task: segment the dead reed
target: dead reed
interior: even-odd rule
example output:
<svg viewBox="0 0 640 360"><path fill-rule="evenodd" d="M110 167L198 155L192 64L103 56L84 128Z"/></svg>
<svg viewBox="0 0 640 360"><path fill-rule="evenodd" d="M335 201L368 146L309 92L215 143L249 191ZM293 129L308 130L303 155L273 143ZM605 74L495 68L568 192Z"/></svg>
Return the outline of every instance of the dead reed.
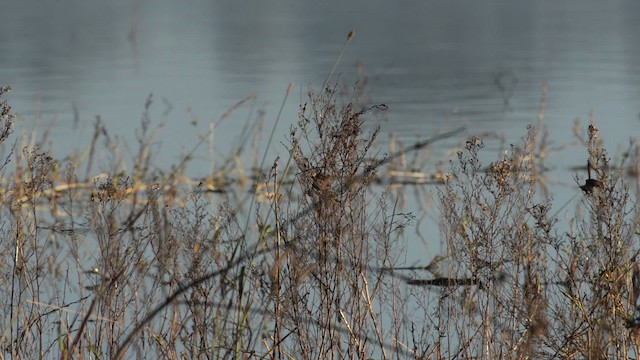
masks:
<svg viewBox="0 0 640 360"><path fill-rule="evenodd" d="M2 221L0 246L5 256L0 264L2 355L13 358L271 358L275 359L380 358L636 358L638 354L640 275L637 260L640 213L621 170L628 164L613 166L592 123L585 138L589 177L577 179L578 211L564 223L551 211L554 199L539 191L542 168L540 126L530 128L520 143L511 147L506 156L485 167L480 160L484 139L470 136L437 189L441 236L447 251L419 266L407 267L401 260L408 250L404 230L412 226L416 218L399 210L390 192L373 185L384 171L407 172L395 160L458 132L444 134L384 156L376 147L377 130L365 130L364 119L387 110L386 106L360 103L360 84L343 95L335 84L326 84L316 92L310 91L288 136L289 159L275 159L269 168L256 170L252 179L254 208L245 214L240 192L227 187L213 199L210 191L225 184L214 168L209 178L193 184L185 181L184 170L191 154L169 172L154 167L152 145L155 132L144 120L133 169L125 169L107 132L98 121L89 157L60 161L38 144L10 147L0 170L5 179L0 210ZM100 138L114 161L101 169L107 176L89 178ZM0 141L7 147L14 119L8 103L2 102ZM219 169L236 173L226 161Z"/></svg>

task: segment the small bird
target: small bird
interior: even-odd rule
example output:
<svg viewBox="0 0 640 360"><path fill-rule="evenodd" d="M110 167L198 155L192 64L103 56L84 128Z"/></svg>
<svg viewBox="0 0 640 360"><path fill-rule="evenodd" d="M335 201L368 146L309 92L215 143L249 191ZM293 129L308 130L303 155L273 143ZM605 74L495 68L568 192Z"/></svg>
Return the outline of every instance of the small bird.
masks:
<svg viewBox="0 0 640 360"><path fill-rule="evenodd" d="M592 168L590 160L588 160L587 165L588 174L588 178L585 183L584 185L580 185L581 190L586 194L590 194L593 192L593 188L601 188L603 184L599 180L591 178L591 170Z"/></svg>

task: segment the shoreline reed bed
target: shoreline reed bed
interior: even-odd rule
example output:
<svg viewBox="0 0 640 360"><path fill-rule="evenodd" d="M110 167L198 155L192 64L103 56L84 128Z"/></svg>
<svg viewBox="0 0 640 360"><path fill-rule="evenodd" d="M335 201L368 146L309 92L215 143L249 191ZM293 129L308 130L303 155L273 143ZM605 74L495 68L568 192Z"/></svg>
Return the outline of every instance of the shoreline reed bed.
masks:
<svg viewBox="0 0 640 360"><path fill-rule="evenodd" d="M287 158L275 158L265 169L257 169L243 183L252 185L249 199L222 185L226 176L209 169L212 178L189 183L182 173L190 156L166 174L154 169L150 148L156 133L146 121L135 166L127 173L116 160L100 179L77 175L84 168L93 169L92 156L61 162L41 147L12 147L1 170L5 179L0 205L3 261L0 266L2 316L0 344L4 358L218 358L222 359L433 358L637 358L640 341L640 282L637 199L623 175L631 156L615 164L604 148L595 122L589 125L584 140L587 173L576 176L577 210L564 225L552 210L553 198L542 189L545 151L541 120L500 159L485 165L480 159L484 146L482 137L470 136L436 186L440 236L447 252L412 267L402 262L409 250L405 231L415 226L415 216L398 208L398 199L386 188L374 186L384 171L399 177L411 173L402 160L405 154L418 152L440 140L458 135L459 130L441 134L385 156L376 148L377 129L365 130L365 118L388 111L385 105L360 103L360 84L344 97L337 85L326 82L318 92L310 91L286 139ZM8 102L2 101L0 141L8 144L14 119ZM220 166L221 171L244 174L230 166L239 162L229 161ZM95 139L89 154L98 152ZM218 191L215 202L209 192Z"/></svg>

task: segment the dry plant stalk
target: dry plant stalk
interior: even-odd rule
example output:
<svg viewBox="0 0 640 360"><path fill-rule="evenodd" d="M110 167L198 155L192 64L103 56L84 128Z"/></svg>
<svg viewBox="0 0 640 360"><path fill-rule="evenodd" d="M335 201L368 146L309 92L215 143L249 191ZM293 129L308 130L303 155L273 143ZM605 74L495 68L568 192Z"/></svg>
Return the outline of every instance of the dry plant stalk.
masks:
<svg viewBox="0 0 640 360"><path fill-rule="evenodd" d="M255 188L260 189L253 230L241 225L240 200L229 190L219 202L209 197L206 180L192 189L180 181L191 153L168 175L153 167L153 131L149 124L148 101L133 170L122 167L122 156L106 131L98 122L88 158L62 163L40 145L17 146L0 168L2 174L15 162L2 191L0 247L7 256L0 264L0 283L6 291L1 296L2 353L13 358L247 358L295 359L442 358L637 358L640 339L640 282L637 201L624 180L622 166L611 166L595 125L589 126L586 138L588 173L577 179L578 209L566 226L550 213L553 199L538 194L541 161L536 161L536 131L531 127L519 146L513 146L506 157L484 168L480 161L483 139L471 137L439 189L441 232L449 253L422 267L401 267L396 264L407 248L401 232L415 220L390 206L389 193L372 191L372 183L381 166L389 164L402 153L379 159L373 150L377 133L363 130L366 117L387 107L359 105L362 88L354 88L345 102L334 86L325 86L301 107L299 122L291 132L289 149L294 166L282 168L278 160ZM89 178L76 173L97 167L98 141L102 139L111 161L104 177ZM7 143L14 117L6 102L0 102L0 143ZM406 147L404 151L419 151L452 132ZM425 279L399 274L410 269L431 274ZM435 269L446 261L447 269Z"/></svg>
<svg viewBox="0 0 640 360"><path fill-rule="evenodd" d="M470 138L464 151L459 153L457 164L453 165L453 175L441 189L442 233L447 242L450 259L449 280L409 283L441 286L430 321L442 337L435 339L438 353L445 357L467 357L519 359L524 358L634 358L637 354L639 278L637 230L640 220L638 209L623 178L622 170L613 170L602 144L596 127L592 123L588 129L587 151L589 167L593 168L584 184L578 183L582 198L576 216L569 224L569 231L562 232L556 218L550 214L551 199L536 196L536 180L532 153L536 152L532 128L520 147L513 147L506 158L492 164L484 172L479 161L479 151L484 147L480 138ZM470 279L461 283L458 279Z"/></svg>

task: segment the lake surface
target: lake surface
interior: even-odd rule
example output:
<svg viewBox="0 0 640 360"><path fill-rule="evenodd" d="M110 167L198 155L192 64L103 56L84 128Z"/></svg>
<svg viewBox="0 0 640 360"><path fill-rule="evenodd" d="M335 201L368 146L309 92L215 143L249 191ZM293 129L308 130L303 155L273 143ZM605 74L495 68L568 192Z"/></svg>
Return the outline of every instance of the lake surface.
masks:
<svg viewBox="0 0 640 360"><path fill-rule="evenodd" d="M466 132L439 145L440 157L467 135L487 132L504 134L507 142L515 143L526 134L526 124L536 124L543 84L548 84L545 120L551 146L573 142L572 127L578 118L585 129L591 112L612 155L640 133L640 20L639 1L405 1L400 3L381 1L266 2L256 1L231 2L127 1L90 2L66 0L53 2L6 2L0 15L0 84L13 87L8 99L21 118L18 131L51 128L50 145L58 157L88 146L96 116L100 115L110 133L121 136L128 156L136 157L135 135L149 94L155 95L150 114L153 124L165 123L157 139L157 162L168 167L193 147L198 135L206 134L212 121L219 121L225 112L247 96L257 96L216 126L216 148L223 157L237 143L242 127L255 119L258 108L265 111L265 129L271 129L289 84L293 86L270 153L286 155L282 143L310 87L318 89L332 67L350 30L357 31L336 71L347 86L357 81L358 62L369 78L371 102L386 104L390 110L382 124L381 148L391 132L406 144L464 125ZM587 154L581 146L575 146L546 160L556 180L571 188L571 195L560 194L560 200L578 192L569 166L583 165ZM202 146L196 153L199 160L187 172L195 177L208 172L208 149Z"/></svg>

